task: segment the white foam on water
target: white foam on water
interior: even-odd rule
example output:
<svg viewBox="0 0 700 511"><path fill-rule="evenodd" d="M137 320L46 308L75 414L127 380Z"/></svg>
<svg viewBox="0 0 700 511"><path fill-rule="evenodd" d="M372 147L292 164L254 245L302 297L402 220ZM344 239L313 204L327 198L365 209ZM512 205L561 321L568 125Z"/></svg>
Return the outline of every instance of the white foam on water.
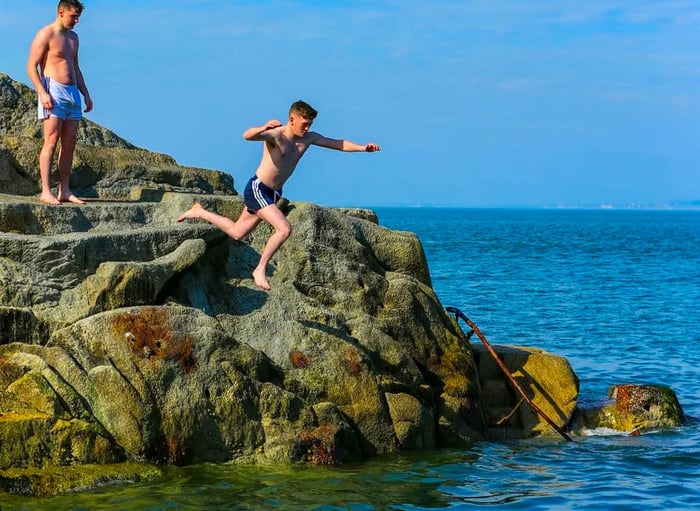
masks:
<svg viewBox="0 0 700 511"><path fill-rule="evenodd" d="M599 427L591 429L584 428L579 432L583 436L630 436L631 432L617 430L612 428L604 427Z"/></svg>

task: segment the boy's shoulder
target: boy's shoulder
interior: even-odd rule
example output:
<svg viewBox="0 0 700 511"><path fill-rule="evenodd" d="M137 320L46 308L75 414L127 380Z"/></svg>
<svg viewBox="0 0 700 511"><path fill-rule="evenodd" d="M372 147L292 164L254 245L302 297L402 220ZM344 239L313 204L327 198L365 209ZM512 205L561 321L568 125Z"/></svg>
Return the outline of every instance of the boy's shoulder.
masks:
<svg viewBox="0 0 700 511"><path fill-rule="evenodd" d="M303 140L308 142L310 143L316 140L320 139L325 138L323 135L315 131L308 131L302 138Z"/></svg>

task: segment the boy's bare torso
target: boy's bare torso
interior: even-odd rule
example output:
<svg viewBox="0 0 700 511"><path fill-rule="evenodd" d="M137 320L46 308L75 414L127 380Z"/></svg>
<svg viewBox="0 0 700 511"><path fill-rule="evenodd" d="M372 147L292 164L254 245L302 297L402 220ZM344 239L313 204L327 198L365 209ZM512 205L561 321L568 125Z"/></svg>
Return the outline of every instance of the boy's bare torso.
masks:
<svg viewBox="0 0 700 511"><path fill-rule="evenodd" d="M76 84L77 80L75 68L75 64L78 50L78 37L73 31L58 31L52 23L42 29L43 35L46 39L47 49L40 63L41 73L55 81L68 85Z"/></svg>
<svg viewBox="0 0 700 511"><path fill-rule="evenodd" d="M295 137L289 134L286 126L282 126L265 131L266 139L264 143L262 159L256 173L257 177L266 185L275 190L281 190L284 184L294 171L299 161L313 141L318 135L314 132L308 132L300 137Z"/></svg>

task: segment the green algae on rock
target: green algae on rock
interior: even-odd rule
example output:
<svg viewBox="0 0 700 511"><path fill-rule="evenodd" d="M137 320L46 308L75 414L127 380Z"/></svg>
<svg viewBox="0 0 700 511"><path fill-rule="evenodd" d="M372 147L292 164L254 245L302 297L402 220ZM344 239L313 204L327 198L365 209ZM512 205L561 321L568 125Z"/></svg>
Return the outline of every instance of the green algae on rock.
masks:
<svg viewBox="0 0 700 511"><path fill-rule="evenodd" d="M0 494L7 493L29 496L47 496L76 491L85 490L101 486L152 481L160 479L162 475L162 469L154 465L132 462L123 462L114 464L55 466L40 469L34 468L16 468L5 470L0 470Z"/></svg>
<svg viewBox="0 0 700 511"><path fill-rule="evenodd" d="M607 428L636 435L645 432L662 428L677 427L683 424L685 417L681 406L674 391L668 386L656 384L639 385L635 384L618 384L610 387L607 401L598 406L592 406L578 409L572 421L572 428L578 430L586 429Z"/></svg>

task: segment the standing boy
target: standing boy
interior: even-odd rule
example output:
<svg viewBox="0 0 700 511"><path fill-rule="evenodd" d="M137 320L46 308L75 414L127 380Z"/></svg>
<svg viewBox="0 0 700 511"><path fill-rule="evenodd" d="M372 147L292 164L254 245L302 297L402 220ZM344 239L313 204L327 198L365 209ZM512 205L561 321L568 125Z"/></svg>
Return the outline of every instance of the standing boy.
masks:
<svg viewBox="0 0 700 511"><path fill-rule="evenodd" d="M266 266L273 255L291 234L291 225L276 204L282 193L282 188L309 146L314 145L347 152L373 152L381 150L375 142L362 145L345 140L331 139L309 130L317 114L310 105L302 101L297 101L290 106L288 123L283 125L277 120L271 120L263 125L249 128L243 134L243 139L264 142L262 158L254 176L247 183L244 193L245 206L237 221L232 220L204 209L198 202L178 218L178 223L188 218L203 219L214 225L236 240L240 240L255 228L262 219L275 229L264 248L259 263L252 273L256 286L269 291L270 287L266 277Z"/></svg>
<svg viewBox="0 0 700 511"><path fill-rule="evenodd" d="M62 0L58 3L56 20L39 30L31 45L27 67L27 72L38 94L38 116L43 122L44 140L39 159L42 192L39 199L46 204L57 205L63 202L85 204L69 190L69 182L79 122L82 116L80 93L85 98L85 112L91 111L93 107L78 61L79 38L72 30L77 23L84 7L79 0ZM52 194L50 186L50 174L55 148L60 138L61 144L58 160L58 175L59 179L58 198Z"/></svg>

